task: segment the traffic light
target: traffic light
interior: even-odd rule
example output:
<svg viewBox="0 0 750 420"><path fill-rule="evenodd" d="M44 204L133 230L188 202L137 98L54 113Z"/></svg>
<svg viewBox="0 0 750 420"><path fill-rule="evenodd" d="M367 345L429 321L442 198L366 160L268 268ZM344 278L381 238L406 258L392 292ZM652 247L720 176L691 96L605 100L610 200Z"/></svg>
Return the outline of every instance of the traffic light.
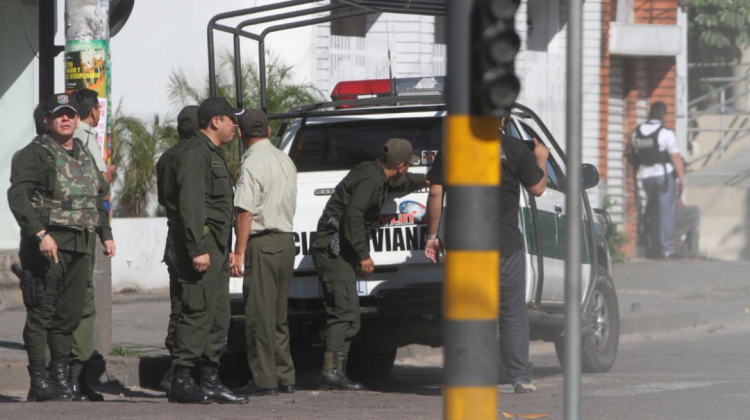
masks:
<svg viewBox="0 0 750 420"><path fill-rule="evenodd" d="M472 113L476 115L502 115L507 113L515 102L520 90L520 83L514 72L514 60L520 48L521 41L514 27L514 20L515 14L520 4L520 0L477 0L472 14L471 23L473 53L472 58L472 87L475 91L473 96Z"/></svg>

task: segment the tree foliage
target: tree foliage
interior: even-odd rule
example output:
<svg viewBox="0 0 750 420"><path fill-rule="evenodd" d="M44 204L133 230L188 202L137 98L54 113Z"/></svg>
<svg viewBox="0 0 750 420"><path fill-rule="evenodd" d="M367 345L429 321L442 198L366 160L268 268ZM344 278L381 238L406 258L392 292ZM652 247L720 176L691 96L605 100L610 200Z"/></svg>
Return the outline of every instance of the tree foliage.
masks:
<svg viewBox="0 0 750 420"><path fill-rule="evenodd" d="M310 83L298 83L293 80L292 66L287 64L276 54L268 53L269 58L266 64L267 95L266 100L268 114L285 112L292 107L305 104L315 103L321 99L320 91ZM179 109L187 105L198 104L210 95L208 76L200 89L193 86L181 70L172 71L168 88L169 97L172 104ZM257 64L252 61L243 61L240 69L242 89L242 103L244 108L260 108L260 77ZM226 97L232 104L236 103L236 89L234 81L235 64L230 53L225 52L220 57L216 80L216 95ZM223 146L230 171L236 179L239 169L238 143L236 140L228 145ZM277 132L281 124L281 120L271 120L272 136Z"/></svg>
<svg viewBox="0 0 750 420"><path fill-rule="evenodd" d="M741 48L750 46L750 0L692 0L689 4L689 35L692 47L691 51L696 59L691 59L692 62L730 62L739 59L741 55Z"/></svg>
<svg viewBox="0 0 750 420"><path fill-rule="evenodd" d="M699 82L702 77L713 76L725 76L729 75L731 65L736 64L741 57L743 49L750 47L750 0L690 0L688 4L689 22L688 33L689 53L689 62L697 66L692 69L689 75L690 83L689 91L692 98L698 97L711 90L713 86Z"/></svg>
<svg viewBox="0 0 750 420"><path fill-rule="evenodd" d="M112 130L113 162L118 168L118 181L120 189L114 196L113 208L116 215L127 217L146 217L149 199L153 191L155 179L155 165L158 158L166 149L177 142L179 137L175 127L155 115L150 123L145 123L140 119L122 114L122 108L118 107L113 119Z"/></svg>

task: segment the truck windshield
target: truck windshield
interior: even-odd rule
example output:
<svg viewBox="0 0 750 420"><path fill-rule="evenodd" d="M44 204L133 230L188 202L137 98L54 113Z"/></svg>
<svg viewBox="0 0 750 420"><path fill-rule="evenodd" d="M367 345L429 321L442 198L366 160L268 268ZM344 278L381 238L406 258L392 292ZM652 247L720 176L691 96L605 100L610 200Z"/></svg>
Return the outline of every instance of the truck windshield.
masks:
<svg viewBox="0 0 750 420"><path fill-rule="evenodd" d="M431 165L436 152L440 149L442 137L442 118L437 117L419 118L381 119L367 119L342 122L310 124L299 130L289 154L295 163L299 172L349 170L361 162L373 160L380 156L386 141L394 137L406 139L411 142L415 155L422 158L422 167Z"/></svg>

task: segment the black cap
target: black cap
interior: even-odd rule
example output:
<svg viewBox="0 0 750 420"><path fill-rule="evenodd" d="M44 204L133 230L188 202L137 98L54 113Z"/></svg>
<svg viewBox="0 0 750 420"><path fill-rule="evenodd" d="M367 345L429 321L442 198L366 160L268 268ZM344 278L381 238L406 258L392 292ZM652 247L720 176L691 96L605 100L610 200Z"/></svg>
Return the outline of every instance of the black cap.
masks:
<svg viewBox="0 0 750 420"><path fill-rule="evenodd" d="M267 136L267 128L269 125L269 121L265 112L261 109L246 109L244 114L238 118L239 127L244 137L254 138Z"/></svg>
<svg viewBox="0 0 750 420"><path fill-rule="evenodd" d="M244 113L243 109L233 107L225 97L209 97L201 103L197 113L199 121L207 121L216 116L228 116L233 118L237 118Z"/></svg>
<svg viewBox="0 0 750 420"><path fill-rule="evenodd" d="M180 135L186 137L192 136L197 129L198 125L198 111L199 107L196 105L190 105L183 108L177 117L177 128Z"/></svg>
<svg viewBox="0 0 750 420"><path fill-rule="evenodd" d="M419 157L413 154L412 146L410 142L406 140L398 138L392 138L387 141L384 147L383 154L384 160L389 163L394 163L405 162L413 165L417 165L422 161Z"/></svg>
<svg viewBox="0 0 750 420"><path fill-rule="evenodd" d="M45 103L45 108L49 114L53 114L63 109L68 108L72 110L77 114L78 114L77 104L73 96L66 93L60 93L52 95Z"/></svg>

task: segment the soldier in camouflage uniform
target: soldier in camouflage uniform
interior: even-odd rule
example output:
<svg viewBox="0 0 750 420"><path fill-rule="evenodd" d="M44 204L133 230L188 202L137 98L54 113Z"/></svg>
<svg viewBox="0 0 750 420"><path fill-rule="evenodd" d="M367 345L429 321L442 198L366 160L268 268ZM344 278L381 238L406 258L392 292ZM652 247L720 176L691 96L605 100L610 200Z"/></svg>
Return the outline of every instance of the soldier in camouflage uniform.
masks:
<svg viewBox="0 0 750 420"><path fill-rule="evenodd" d="M89 232L96 231L104 246L106 256L111 257L116 253L108 216L103 204L103 180L86 148L73 136L78 120L74 100L66 94L55 94L47 102L45 119L49 132L37 137L14 156L11 171L11 186L8 191L9 206L21 228L20 260L25 273L25 301L27 305L27 317L23 335L28 356L31 385L27 399L31 401L69 401L73 396L68 382L67 359L71 350L72 334L80 322L83 313L86 287L89 280L89 242L93 236ZM45 348L48 344L50 351L49 367L45 371Z"/></svg>

